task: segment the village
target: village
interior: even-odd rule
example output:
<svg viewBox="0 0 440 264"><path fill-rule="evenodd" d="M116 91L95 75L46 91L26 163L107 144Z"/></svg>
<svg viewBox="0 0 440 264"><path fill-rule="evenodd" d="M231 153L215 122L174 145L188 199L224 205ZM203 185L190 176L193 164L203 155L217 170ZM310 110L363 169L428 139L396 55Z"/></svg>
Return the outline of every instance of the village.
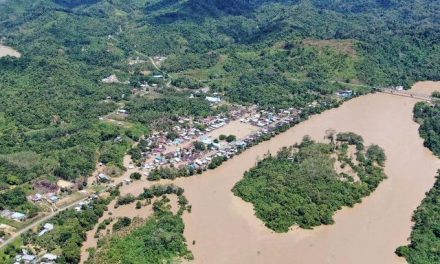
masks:
<svg viewBox="0 0 440 264"><path fill-rule="evenodd" d="M222 114L197 120L185 117L180 118L172 132L155 132L151 136L141 139L139 145L142 145L142 159L138 162L130 162L128 169L140 168L146 178L150 180L159 180L152 177L152 173L163 168L170 168L187 171L190 176L218 166L219 164L213 165L217 157L226 160L236 155L262 138L273 134L282 127L290 126L300 118L301 110L292 108L272 112L259 109L255 106L237 106L227 114ZM103 171L97 174L96 182L111 182L112 178ZM126 178L123 182L130 183L132 179Z"/></svg>
<svg viewBox="0 0 440 264"><path fill-rule="evenodd" d="M0 227L0 244L14 237L22 230L28 228L39 218L54 215L61 209L69 207L79 212L101 193L107 189L117 186L135 184L130 176L134 173L138 173L148 181L156 181L164 179L172 180L177 177L188 177L219 166L225 161L239 154L246 149L272 137L301 121L303 110L294 108L272 110L272 111L262 109L256 105L231 105L228 112L202 118L187 117L183 116L178 118L171 130L165 131L156 131L149 135L143 137L133 145L141 149L141 159L135 160L128 154L124 163L126 170L122 176L116 177L107 171L107 167L101 163L97 165L95 173L87 179L87 185L60 180L55 183L43 180L34 184L35 194L29 196L27 200L45 209L36 216L7 210L0 211L0 216L14 224L3 223ZM34 254L24 249L21 254L17 254L15 263L56 263L57 256L47 252ZM212 108L226 103L220 95L202 89L195 92L198 96L203 96ZM32 228L40 237L53 230L54 225L48 222L38 222L39 230L36 225ZM343 100L354 96L351 90L337 92L336 96ZM128 117L131 113L122 106L116 110L115 114ZM314 102L306 106L309 109L320 107L324 102ZM118 81L116 76L111 76L104 81L111 83ZM113 122L122 123L106 117L99 120ZM151 87L144 83L142 89L146 90ZM121 141L121 136L114 139L116 143ZM195 96L191 94L190 99Z"/></svg>
<svg viewBox="0 0 440 264"><path fill-rule="evenodd" d="M58 255L46 251L36 254L31 251L27 249L23 248L20 253L16 253L14 264L52 264L57 263ZM35 229L37 237L42 237L53 231L57 227L49 220L44 222L41 226ZM97 195L92 195L75 205L74 210L78 212L83 210L88 207L90 203L99 198ZM20 214L20 216L13 216L20 213L15 213L14 212L10 218L16 221L23 221L27 218L24 214ZM4 232L3 230L11 229L11 227L4 224L0 224L0 229ZM45 199L48 197L44 196L44 197L40 199ZM1 242L5 242L2 239Z"/></svg>
<svg viewBox="0 0 440 264"><path fill-rule="evenodd" d="M142 147L142 158L136 162L131 160L127 168L129 171L139 167L144 175L148 180L151 172L164 168L186 169L192 175L208 169L218 167L211 164L216 157L227 160L268 135L274 135L276 131L283 127L291 126L299 121L302 110L293 108L272 111L262 110L256 105L244 106L234 104L229 112L204 118L180 117L171 131L157 131L148 136L142 138L137 145ZM29 196L28 200L51 212L56 212L60 206L70 203L93 194L95 190L83 190L82 186L63 180L58 180L56 184L43 180L34 184L35 194ZM98 164L97 169L89 183L117 183L122 180L114 180L105 170L104 164ZM0 211L0 217L17 222L23 222L33 217L20 212L6 210ZM224 102L222 98L216 94L206 95L205 99L214 107ZM351 91L341 91L335 95L343 99L353 96ZM120 108L114 112L121 115L128 116L130 112L123 108ZM319 103L315 102L307 106L311 108L318 107ZM126 178L121 181L128 183L133 180ZM121 141L121 137L116 137L115 142ZM72 194L70 190L79 190ZM75 198L71 197L76 194Z"/></svg>

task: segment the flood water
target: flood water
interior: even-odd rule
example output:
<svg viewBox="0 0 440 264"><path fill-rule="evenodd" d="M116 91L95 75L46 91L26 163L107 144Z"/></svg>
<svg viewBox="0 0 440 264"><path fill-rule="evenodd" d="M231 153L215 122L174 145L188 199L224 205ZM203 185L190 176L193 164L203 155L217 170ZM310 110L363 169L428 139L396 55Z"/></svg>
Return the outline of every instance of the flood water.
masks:
<svg viewBox="0 0 440 264"><path fill-rule="evenodd" d="M418 124L412 120L412 109L417 100L406 97L378 93L364 96L348 101L339 108L330 110L313 117L270 140L248 150L218 168L193 177L176 179L173 183L185 189L185 195L192 206L192 212L183 214L185 225L185 235L189 246L195 257L191 263L228 264L259 263L298 263L302 264L331 263L337 264L366 263L405 263L404 259L398 257L393 253L398 246L407 244L412 225L411 216L424 197L424 193L434 185L436 171L440 168L440 161L427 149L423 147L423 142L418 133ZM313 230L293 229L287 233L280 234L272 232L255 216L252 205L234 196L230 189L242 178L245 171L253 167L258 159L262 159L267 152L275 153L282 147L301 141L304 135L310 135L316 140L323 140L325 133L329 128L340 132L351 131L363 136L366 145L374 143L384 148L387 156L385 171L388 176L371 195L352 208L344 208L334 215L335 225L317 227ZM144 188L155 184L144 179L122 187L121 194L139 195ZM413 88L416 92L429 94L435 90L440 91L440 82L420 82ZM94 231L90 231L82 252L82 262L87 258L85 248L96 245L96 241L93 237ZM129 207L120 208L118 213L109 205L110 210L116 215L128 215L135 210ZM137 168L128 171L115 182L121 181ZM128 165L129 159L124 161Z"/></svg>
<svg viewBox="0 0 440 264"><path fill-rule="evenodd" d="M0 44L0 58L6 56L20 57L22 55L17 51L15 50L10 47L6 46L4 46Z"/></svg>
<svg viewBox="0 0 440 264"><path fill-rule="evenodd" d="M174 182L185 189L185 194L192 205L192 212L184 215L186 239L196 259L191 263L238 263L365 263L405 263L404 259L398 257L393 253L398 246L406 244L412 227L411 216L423 198L425 193L434 185L436 171L440 168L440 161L427 149L423 147L423 142L418 133L418 125L412 119L412 109L417 100L410 98L378 93L364 96L351 100L340 107L315 116L272 139L248 150L216 169L195 177L178 179ZM367 145L374 143L384 148L387 156L385 171L388 177L371 195L352 208L344 208L334 215L335 224L308 230L296 228L284 234L277 234L266 228L261 221L254 216L252 205L233 195L231 189L242 177L244 172L254 166L257 159L262 159L268 151L275 153L279 148L299 142L306 135L310 135L317 140L323 140L326 130L331 128L340 131L351 131L361 135ZM440 82L423 82L417 84L413 89L420 93L429 93L435 90L440 90Z"/></svg>

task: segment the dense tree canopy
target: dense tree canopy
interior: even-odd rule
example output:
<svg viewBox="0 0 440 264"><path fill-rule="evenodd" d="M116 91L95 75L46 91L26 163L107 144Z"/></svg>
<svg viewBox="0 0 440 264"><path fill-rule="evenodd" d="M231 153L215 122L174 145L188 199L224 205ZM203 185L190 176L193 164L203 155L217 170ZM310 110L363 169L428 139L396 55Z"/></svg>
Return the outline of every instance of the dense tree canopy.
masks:
<svg viewBox="0 0 440 264"><path fill-rule="evenodd" d="M440 156L440 103L436 103L435 105L431 105L421 102L416 104L414 108L414 117L416 121L420 123L419 131L422 138L424 138L424 145L430 149L438 156Z"/></svg>
<svg viewBox="0 0 440 264"><path fill-rule="evenodd" d="M190 253L187 248L183 234L184 224L180 217L169 212L165 213L157 214L149 219L145 224L125 236L115 236L99 251L95 258L90 260L88 263L143 263L168 263L181 257L184 257Z"/></svg>
<svg viewBox="0 0 440 264"><path fill-rule="evenodd" d="M253 203L257 217L261 218L265 222L266 226L278 232L287 232L292 225L296 224L303 228L310 228L323 224L333 224L333 213L345 206L352 206L373 191L385 177L382 167L374 165L371 158L377 159L375 155L364 155L364 151L360 150L356 154L359 164L355 165L351 158L347 156L348 145L344 143L339 145L316 143L307 138L296 148L283 148L275 158L271 156L258 163L256 167L245 173L244 178L234 186L233 193L248 202ZM342 172L338 174L335 169L335 155L341 163L341 166L350 166L358 175L360 181L354 181L352 177ZM382 151L378 146L374 145L369 147L367 151L373 148L374 153Z"/></svg>
<svg viewBox="0 0 440 264"><path fill-rule="evenodd" d="M427 194L427 195L415 212L413 216L413 220L415 223L410 237L411 243L407 246L400 247L395 251L399 256L403 256L411 264L434 263L440 262L440 257L439 253L440 249L440 206L439 202L440 196L440 186L439 175L434 186Z"/></svg>
<svg viewBox="0 0 440 264"><path fill-rule="evenodd" d="M17 176L22 183L41 176L55 175L70 180L89 174L98 160L121 166L121 155L129 146L113 146L112 141L120 134L133 134L98 123L98 118L116 109L119 103L126 103L131 111L130 122L155 129L168 127L168 120L176 115L206 115L211 113L209 106L201 99L188 100L188 94L167 93L149 98L130 96L132 86L137 87L143 82L162 83L149 76L144 76L141 71L158 72L150 65L130 65L125 62L130 58L163 55L169 57L161 66L176 87L195 89L205 86L225 94L229 100L240 103L255 103L265 108L280 107L305 106L311 102L324 99L337 90L347 88L365 92L370 88L351 84L382 85L409 85L416 80L440 78L439 67L438 21L435 12L439 9L438 1L377 1L373 0L353 1L318 1L280 0L224 1L210 0L198 1L132 0L128 1L86 0L64 0L10 1L0 2L0 36L23 54L21 58L0 58L0 159L8 162L0 164L0 182L11 184L6 179ZM104 84L99 80L116 72L121 81L128 80L133 83ZM30 165L10 161L21 155L30 155L35 162ZM106 134L113 129L112 136Z"/></svg>
<svg viewBox="0 0 440 264"><path fill-rule="evenodd" d="M440 196L440 171L438 171L437 179L432 189L427 194L425 198L414 213L412 220L415 222L410 238L410 245L399 247L395 252L400 256L404 256L409 264L436 263L440 261L440 225L440 208L439 204ZM414 108L414 119L421 124L419 131L422 138L424 138L424 144L439 157L440 155L440 104L437 103L433 105L419 101ZM434 98L437 95L433 94Z"/></svg>

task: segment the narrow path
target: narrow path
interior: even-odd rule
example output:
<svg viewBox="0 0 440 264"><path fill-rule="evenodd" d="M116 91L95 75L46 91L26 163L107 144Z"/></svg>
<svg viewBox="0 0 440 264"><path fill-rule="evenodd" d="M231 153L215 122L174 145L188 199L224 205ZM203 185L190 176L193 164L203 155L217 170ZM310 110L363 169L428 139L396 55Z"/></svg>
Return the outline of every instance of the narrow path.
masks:
<svg viewBox="0 0 440 264"><path fill-rule="evenodd" d="M7 245L11 243L17 238L29 230L30 230L42 223L47 221L55 216L61 212L73 207L84 201L88 199L88 197L82 199L71 204L65 206L59 209L58 211L54 212L54 211L48 215L40 219L26 227L25 227L16 233L2 244L0 246L0 250L7 246Z"/></svg>
<svg viewBox="0 0 440 264"><path fill-rule="evenodd" d="M153 66L159 71L161 71L160 68L159 68L151 57L149 57L149 59Z"/></svg>

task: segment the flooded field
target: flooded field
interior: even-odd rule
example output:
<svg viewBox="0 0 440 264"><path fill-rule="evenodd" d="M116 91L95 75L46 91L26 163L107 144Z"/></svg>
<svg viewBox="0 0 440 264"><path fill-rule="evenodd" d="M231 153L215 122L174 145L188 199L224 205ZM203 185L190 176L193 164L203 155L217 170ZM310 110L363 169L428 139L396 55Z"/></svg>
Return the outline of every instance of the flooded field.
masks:
<svg viewBox="0 0 440 264"><path fill-rule="evenodd" d="M20 57L22 55L19 52L7 46L4 46L0 44L0 58L6 56Z"/></svg>
<svg viewBox="0 0 440 264"><path fill-rule="evenodd" d="M242 124L239 120L236 120L232 121L226 125L207 134L209 136L214 139L219 137L221 135L228 135L232 134L236 136L238 138L244 138L254 132L258 131L258 128L249 124L243 123Z"/></svg>
<svg viewBox="0 0 440 264"><path fill-rule="evenodd" d="M123 217L136 218L134 217L145 218L143 219L150 217L154 213L151 205L146 205L143 200L141 209L136 209L136 203L133 203L115 208L116 200L113 200L108 206L108 211L105 211L103 215L99 220L99 223L101 223L105 220L110 218L114 219L106 228L106 229L101 231L101 234L110 234L114 224L116 223L116 219ZM81 259L80 263L84 263L84 261L88 259L89 254L87 250L89 248L96 247L99 239L94 236L97 231L98 225L96 225L94 229L91 230L86 233L87 239L84 243L81 249ZM178 210L178 201L177 196L173 195L166 196L170 199L171 210L175 215Z"/></svg>
<svg viewBox="0 0 440 264"><path fill-rule="evenodd" d="M185 234L188 241L196 241L196 245L189 245L195 256L195 263L362 263L405 263L405 260L397 257L393 252L398 246L406 244L411 228L411 216L414 210L434 183L436 170L440 167L440 161L427 149L423 147L423 142L418 133L418 126L412 119L412 109L417 100L405 97L377 93L353 99L337 109L330 110L313 117L271 140L246 151L215 170L207 172L200 176L177 179L175 183L185 189L185 194L193 206L192 213L183 215L186 225ZM294 229L285 234L276 234L265 227L261 221L254 216L253 206L234 196L230 190L241 178L244 172L250 168L269 151L274 153L280 148L300 141L304 135L310 135L317 140L322 140L326 130L331 128L340 131L351 131L363 136L367 144L375 143L384 148L388 158L385 171L388 177L375 192L353 208L345 208L335 215L335 224L310 230ZM428 93L440 89L440 83L422 82L413 88L417 93Z"/></svg>

